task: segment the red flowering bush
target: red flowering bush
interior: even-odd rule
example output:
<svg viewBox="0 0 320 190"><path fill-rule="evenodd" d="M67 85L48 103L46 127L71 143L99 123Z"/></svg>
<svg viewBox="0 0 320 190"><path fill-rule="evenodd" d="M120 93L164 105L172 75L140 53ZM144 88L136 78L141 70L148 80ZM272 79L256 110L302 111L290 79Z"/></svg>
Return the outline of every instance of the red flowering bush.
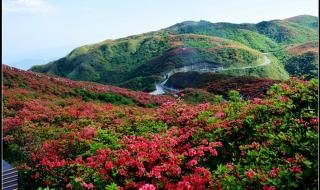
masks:
<svg viewBox="0 0 320 190"><path fill-rule="evenodd" d="M302 81L295 79L272 86L265 97L242 100L237 91L229 91L229 99L213 103L190 105L181 100L174 101L170 98L150 95L86 82L76 82L65 79L51 77L5 67L4 77L7 81L4 87L4 113L3 124L4 158L18 167L20 184L26 189L48 188L61 189L137 189L145 190L164 189L258 189L270 190L275 189L311 189L317 186L318 165L317 161L318 121L318 85L317 81ZM80 88L95 93L115 92L141 103L131 105L114 105L93 98L86 101L75 92L74 88ZM161 103L161 106L146 108L141 104Z"/></svg>

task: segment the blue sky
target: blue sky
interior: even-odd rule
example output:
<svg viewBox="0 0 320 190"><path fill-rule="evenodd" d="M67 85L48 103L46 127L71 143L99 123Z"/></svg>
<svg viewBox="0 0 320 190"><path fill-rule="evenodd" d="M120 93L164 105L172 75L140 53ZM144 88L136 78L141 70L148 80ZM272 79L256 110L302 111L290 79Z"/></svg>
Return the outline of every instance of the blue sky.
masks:
<svg viewBox="0 0 320 190"><path fill-rule="evenodd" d="M76 47L82 45L90 43L95 43L107 39L113 39L130 35L161 29L182 21L189 20L207 20L213 22L226 22L241 23L246 22L255 23L265 20L280 19L303 14L318 15L318 5L317 0L111 0L2 0L3 13L2 50L3 55L2 62L11 65L24 69L31 67L27 63L23 64L23 60L32 59L37 59L43 62L63 56Z"/></svg>

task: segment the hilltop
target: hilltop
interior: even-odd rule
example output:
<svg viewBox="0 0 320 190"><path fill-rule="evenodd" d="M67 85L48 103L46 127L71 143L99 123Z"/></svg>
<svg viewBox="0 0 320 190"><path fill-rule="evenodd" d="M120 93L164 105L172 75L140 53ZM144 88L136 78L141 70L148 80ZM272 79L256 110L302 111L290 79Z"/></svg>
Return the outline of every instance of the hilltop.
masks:
<svg viewBox="0 0 320 190"><path fill-rule="evenodd" d="M287 21L299 24L300 25L314 29L318 30L318 17L313 16L309 15L300 15L298 16L297 16L285 19Z"/></svg>
<svg viewBox="0 0 320 190"><path fill-rule="evenodd" d="M264 21L260 22L256 24L243 24L221 23L213 23L206 21L200 21L198 22L190 21L179 23L170 27L164 30L170 31L175 34L190 33L207 35L220 37L234 40L244 44L250 47L264 52L277 50L283 45L295 43L300 43L308 41L317 39L317 32L314 28L306 27L305 22L301 22L295 21L292 17L292 19ZM312 20L311 23L315 22L313 18L302 16L298 18L304 18L304 20Z"/></svg>

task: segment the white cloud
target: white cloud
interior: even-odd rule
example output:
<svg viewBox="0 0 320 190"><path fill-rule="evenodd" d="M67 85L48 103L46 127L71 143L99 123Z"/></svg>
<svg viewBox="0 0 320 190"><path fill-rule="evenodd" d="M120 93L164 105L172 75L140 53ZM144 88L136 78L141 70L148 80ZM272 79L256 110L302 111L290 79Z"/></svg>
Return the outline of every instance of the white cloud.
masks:
<svg viewBox="0 0 320 190"><path fill-rule="evenodd" d="M54 7L46 1L44 0L3 0L2 3L2 8L4 12L13 13L45 13L52 12L54 9Z"/></svg>

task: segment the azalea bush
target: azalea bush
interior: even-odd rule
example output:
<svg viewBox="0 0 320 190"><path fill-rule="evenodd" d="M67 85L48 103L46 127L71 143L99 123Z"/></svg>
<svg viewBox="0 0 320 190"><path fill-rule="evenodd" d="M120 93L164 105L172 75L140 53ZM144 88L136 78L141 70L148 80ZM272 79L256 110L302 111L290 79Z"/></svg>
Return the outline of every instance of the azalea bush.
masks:
<svg viewBox="0 0 320 190"><path fill-rule="evenodd" d="M27 81L25 86L20 86L14 78L24 76L19 72L15 74L11 71L4 87L4 114L3 123L4 159L14 163L19 171L20 189L139 189L143 190L170 189L260 189L268 190L277 189L316 189L318 182L318 145L318 84L317 80L303 81L294 78L287 82L273 85L263 97L246 100L241 98L238 91L230 91L227 100L217 96L210 103L188 104L181 98L176 99L159 96L158 104L149 108L140 104L124 105L115 105L93 98L84 100L82 96L78 96L75 90L62 84L48 82L49 90L41 92L44 86L36 90ZM100 90L87 88L86 91L101 93L106 93L103 86L99 86ZM53 94L54 89L65 89L63 94L61 90ZM146 95L150 101L156 99ZM126 96L136 100L133 96ZM119 95L125 96L125 92Z"/></svg>

